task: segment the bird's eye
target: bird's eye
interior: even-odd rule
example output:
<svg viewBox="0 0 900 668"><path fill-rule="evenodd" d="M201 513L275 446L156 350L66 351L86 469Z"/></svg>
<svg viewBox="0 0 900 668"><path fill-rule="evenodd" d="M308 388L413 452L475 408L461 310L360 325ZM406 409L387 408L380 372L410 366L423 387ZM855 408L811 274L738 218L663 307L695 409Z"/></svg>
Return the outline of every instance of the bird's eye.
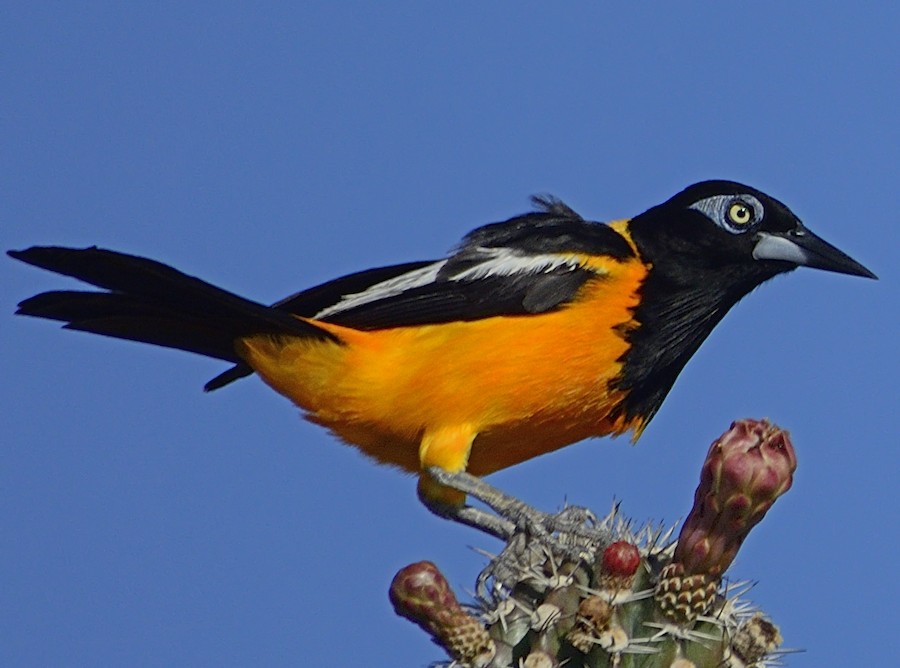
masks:
<svg viewBox="0 0 900 668"><path fill-rule="evenodd" d="M749 193L713 195L700 200L691 205L690 208L703 214L712 222L727 232L733 234L746 234L763 221L765 213L762 203L755 197Z"/></svg>
<svg viewBox="0 0 900 668"><path fill-rule="evenodd" d="M730 222L737 226L742 227L747 225L753 222L754 212L750 206L742 201L735 201L728 206L727 214Z"/></svg>

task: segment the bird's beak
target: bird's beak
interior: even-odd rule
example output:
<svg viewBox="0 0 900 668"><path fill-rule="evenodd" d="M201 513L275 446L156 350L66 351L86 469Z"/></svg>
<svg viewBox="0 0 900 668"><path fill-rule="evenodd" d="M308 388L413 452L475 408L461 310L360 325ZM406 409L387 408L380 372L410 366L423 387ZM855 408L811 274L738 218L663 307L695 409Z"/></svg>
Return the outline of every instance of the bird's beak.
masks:
<svg viewBox="0 0 900 668"><path fill-rule="evenodd" d="M753 258L759 260L772 260L788 262L796 265L876 279L876 275L861 264L834 246L815 235L798 222L796 228L784 233L759 232L757 242L753 250Z"/></svg>

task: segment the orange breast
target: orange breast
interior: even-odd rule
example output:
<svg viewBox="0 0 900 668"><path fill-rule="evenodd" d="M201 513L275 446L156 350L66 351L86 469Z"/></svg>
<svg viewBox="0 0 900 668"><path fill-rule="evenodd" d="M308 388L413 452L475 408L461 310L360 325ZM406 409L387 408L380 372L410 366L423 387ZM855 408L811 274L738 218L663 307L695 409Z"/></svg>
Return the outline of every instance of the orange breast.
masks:
<svg viewBox="0 0 900 668"><path fill-rule="evenodd" d="M333 332L344 345L298 338L255 336L240 341L238 351L268 384L302 408L310 420L321 424L377 460L415 472L419 467L419 449L424 433L457 428L477 434L467 468L476 475L498 470L589 436L619 433L635 426L608 420L608 414L623 398L608 389L608 382L618 375L627 344L622 331L630 326L637 290L647 271L641 263L598 260L609 275L588 282L574 302L555 312L364 332L317 321L316 325Z"/></svg>

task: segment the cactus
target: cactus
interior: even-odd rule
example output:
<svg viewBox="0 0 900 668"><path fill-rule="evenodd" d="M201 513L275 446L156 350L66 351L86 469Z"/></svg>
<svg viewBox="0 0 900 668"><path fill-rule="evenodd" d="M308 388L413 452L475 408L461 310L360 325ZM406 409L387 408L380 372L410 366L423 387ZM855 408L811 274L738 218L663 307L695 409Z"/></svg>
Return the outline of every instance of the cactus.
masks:
<svg viewBox="0 0 900 668"><path fill-rule="evenodd" d="M637 668L762 668L780 664L782 638L777 625L740 598L750 586L723 583L723 576L751 528L759 522L778 497L789 489L796 461L788 433L764 420L739 420L710 446L692 508L676 542L671 540L674 530L651 526L636 529L614 509L602 519L585 509L572 506L553 516L538 539L518 530L478 577L474 603L461 606L435 564L420 561L399 571L389 591L396 612L420 625L447 652L452 662L435 665L475 668L555 668L559 666Z"/></svg>

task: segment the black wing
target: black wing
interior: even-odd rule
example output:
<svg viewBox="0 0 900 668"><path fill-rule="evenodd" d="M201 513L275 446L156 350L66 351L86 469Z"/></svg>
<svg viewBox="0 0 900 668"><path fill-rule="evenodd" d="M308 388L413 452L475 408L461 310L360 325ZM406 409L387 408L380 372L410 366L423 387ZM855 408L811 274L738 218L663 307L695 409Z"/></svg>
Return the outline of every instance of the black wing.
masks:
<svg viewBox="0 0 900 668"><path fill-rule="evenodd" d="M570 302L586 282L603 277L579 261L579 257L603 255L623 260L634 255L631 247L623 237L606 225L586 221L559 200L546 198L534 200L543 209L479 228L468 234L458 248L445 260L417 262L376 269L349 275L299 293L276 304L276 308L298 315L357 329L368 330L474 320L497 316L527 315L555 310ZM238 366L210 382L206 389L214 389L250 373L250 368Z"/></svg>
<svg viewBox="0 0 900 668"><path fill-rule="evenodd" d="M366 270L350 274L302 291L281 300L272 306L302 317L314 317L320 312L335 305L346 295L361 292L375 285L433 264L435 261L419 261Z"/></svg>
<svg viewBox="0 0 900 668"><path fill-rule="evenodd" d="M577 257L603 255L623 259L633 256L633 251L625 239L607 225L585 221L559 200L539 199L535 202L544 209L476 229L468 235L448 259L430 263L412 263L405 273L393 273L398 268L388 268L356 275L352 278L375 278L378 272L384 272L385 281L374 281L354 293L333 290L343 279L312 289L336 298L313 316L325 321L363 330L475 320L489 317L534 314L559 308L574 298L583 284L600 276L580 262Z"/></svg>

